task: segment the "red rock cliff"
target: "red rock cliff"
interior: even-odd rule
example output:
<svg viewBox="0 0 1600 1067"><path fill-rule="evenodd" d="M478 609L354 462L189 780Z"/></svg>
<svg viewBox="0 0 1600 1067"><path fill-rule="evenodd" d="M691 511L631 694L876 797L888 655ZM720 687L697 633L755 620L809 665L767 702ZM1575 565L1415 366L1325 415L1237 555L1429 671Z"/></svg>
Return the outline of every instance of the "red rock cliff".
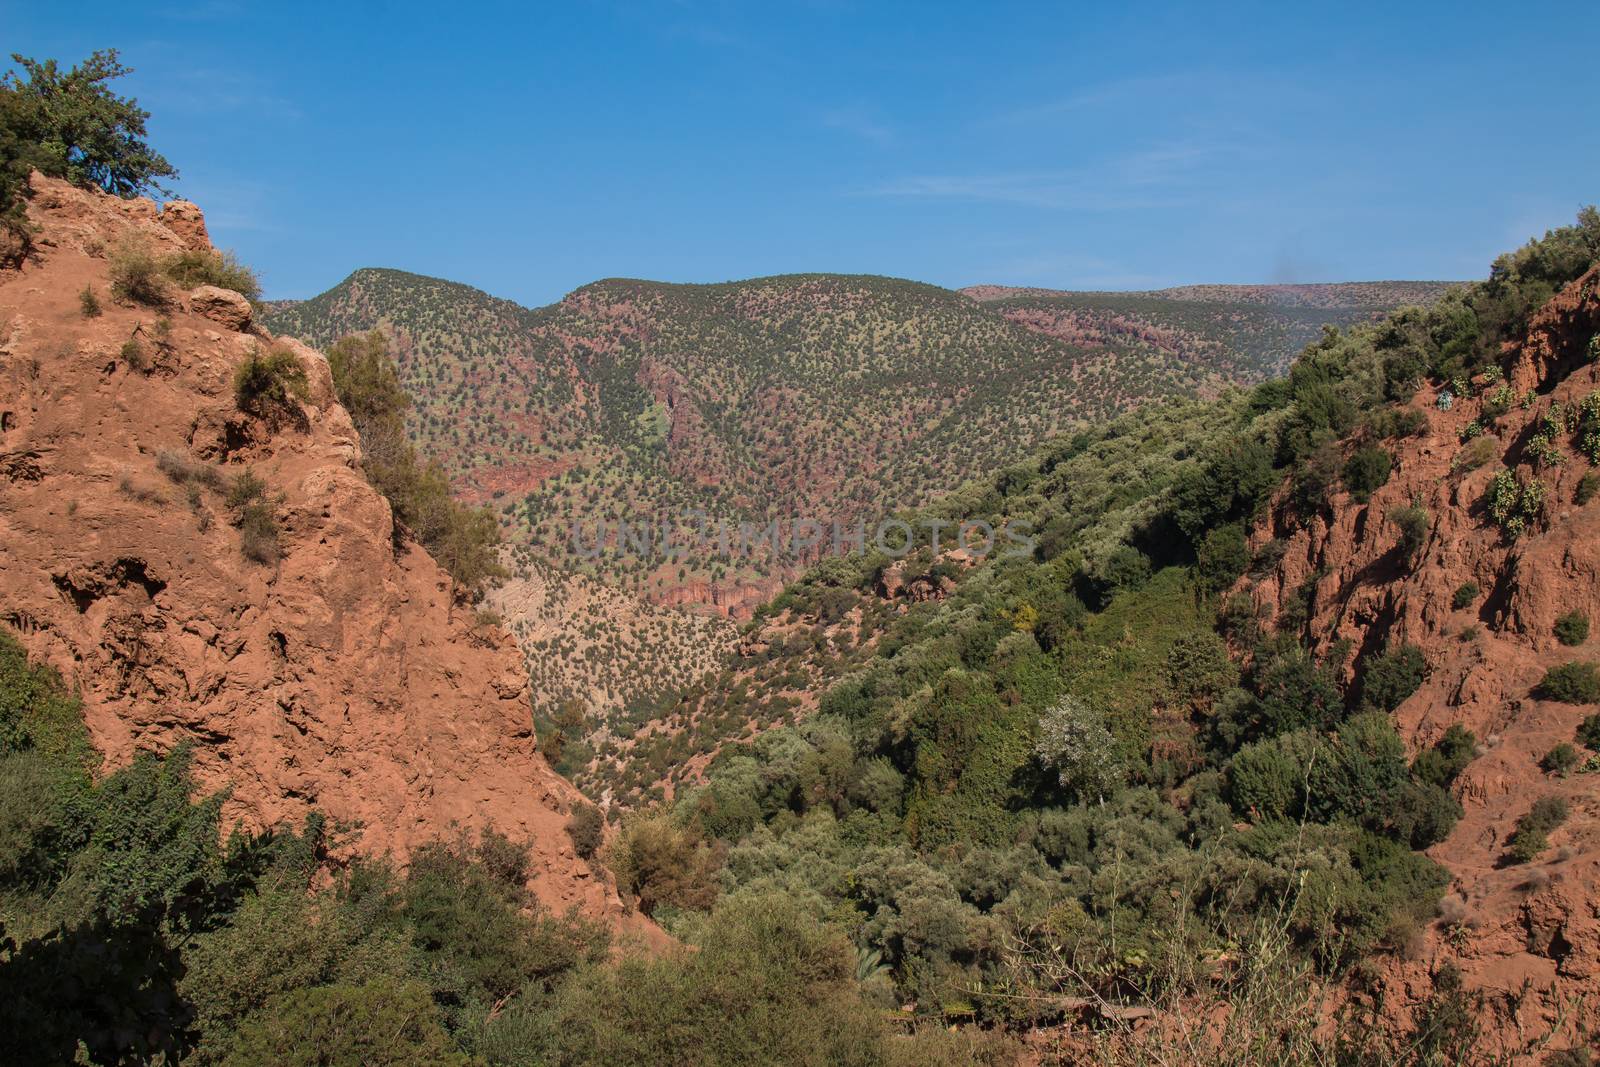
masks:
<svg viewBox="0 0 1600 1067"><path fill-rule="evenodd" d="M113 767L144 745L163 750L192 739L201 783L233 790L226 814L256 828L299 818L310 807L365 825L361 847L399 855L453 827L493 827L532 844L535 891L547 904L621 918L622 907L601 876L575 855L563 826L579 794L537 754L520 658L499 629L474 628L472 612L453 603L446 573L414 543L393 548L391 507L359 473L360 439L335 397L323 355L290 340L311 381L302 416L271 427L238 412L232 385L234 371L253 347L270 342L238 295L209 287L173 294L166 310L120 305L109 297L107 250L131 232L160 254L209 246L202 217L194 205L119 200L36 176L29 217L38 228L35 257L18 270L0 273L0 618L82 692L89 731ZM266 481L281 531L281 559L267 565L246 559L220 492L179 484L158 469L158 459L209 465L228 478L248 469ZM104 314L86 318L78 295L88 285L98 294ZM123 354L129 337L139 339L142 357Z"/></svg>
<svg viewBox="0 0 1600 1067"><path fill-rule="evenodd" d="M1535 466L1528 441L1554 403L1570 411L1600 386L1594 339L1600 324L1600 267L1568 286L1535 315L1527 339L1505 352L1506 380L1517 399L1492 433L1492 455L1477 469L1463 469L1463 432L1499 385L1478 380L1470 396L1440 411L1436 392L1427 389L1413 401L1429 418L1424 435L1389 444L1397 460L1391 480L1364 506L1342 497L1334 501L1334 520L1295 529L1281 508L1254 532L1257 546L1279 532L1287 550L1274 575L1257 585L1241 584L1271 618L1309 583L1313 591L1309 638L1322 654L1344 638L1368 653L1406 641L1425 651L1428 680L1395 714L1402 734L1415 749L1431 743L1457 722L1476 732L1481 752L1455 784L1466 813L1451 835L1429 852L1454 878L1444 915L1427 929L1412 959L1396 961L1390 978L1412 1003L1426 992L1428 970L1449 961L1508 1014L1514 1002L1535 1033L1530 1014L1550 1021L1574 996L1600 997L1600 774L1545 775L1540 758L1560 742L1572 742L1577 724L1597 708L1544 701L1532 694L1547 668L1573 660L1600 661L1600 639L1565 648L1554 635L1556 619L1576 609L1600 624L1600 499L1577 505L1577 485L1595 466L1572 447L1572 432L1557 435L1562 462ZM1512 541L1486 515L1485 490L1505 466L1547 487L1543 521ZM1572 815L1551 837L1551 848L1528 866L1501 863L1515 821L1547 794L1566 798ZM1392 512L1415 502L1429 511L1430 529L1415 561L1403 560ZM1481 590L1465 607L1454 607L1455 592L1470 582ZM1517 1001L1525 981L1533 996Z"/></svg>

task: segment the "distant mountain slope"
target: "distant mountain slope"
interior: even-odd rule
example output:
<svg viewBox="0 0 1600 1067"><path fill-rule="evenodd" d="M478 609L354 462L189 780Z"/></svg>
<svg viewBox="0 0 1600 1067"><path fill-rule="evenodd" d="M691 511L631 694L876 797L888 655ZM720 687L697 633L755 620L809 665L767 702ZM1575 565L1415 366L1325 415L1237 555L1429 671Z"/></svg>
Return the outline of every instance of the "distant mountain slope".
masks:
<svg viewBox="0 0 1600 1067"><path fill-rule="evenodd" d="M1086 291L992 285L973 285L959 291L980 303L1022 298L1083 297L1145 297L1174 301L1195 301L1232 304L1257 304L1277 307L1385 309L1412 304L1430 304L1449 289L1463 283L1450 281L1388 281L1288 284L1195 284L1155 290L1105 291Z"/></svg>
<svg viewBox="0 0 1600 1067"><path fill-rule="evenodd" d="M507 555L516 577L494 604L517 635L535 685L537 718L551 755L570 769L630 738L683 688L718 668L732 633L658 608L673 605L744 618L799 572L799 562L767 547L739 552L740 524L755 534L777 519L786 538L799 518L869 523L995 469L1060 431L1095 424L1151 398L1209 395L1271 376L1324 324L1366 318L1371 311L1188 302L1113 294L1055 295L985 304L937 287L882 277L803 274L705 286L612 279L584 286L553 306L531 310L463 285L392 270L362 269L314 300L266 307L271 328L324 345L347 333L381 326L391 335L404 383L416 400L410 427L421 450L444 461L461 497L495 505L516 552ZM679 556L617 556L615 523L667 518L679 538L692 541L699 520L682 518L694 510L729 523L731 549L686 547ZM614 529L607 552L592 560L572 548L574 523L590 547L602 521ZM622 595L616 596L560 572L580 571Z"/></svg>
<svg viewBox="0 0 1600 1067"><path fill-rule="evenodd" d="M775 519L870 519L923 502L1055 432L1101 420L1149 398L1203 394L1270 376L1326 323L1344 324L1371 316L1370 306L1274 308L1244 298L1230 304L1123 294L1034 294L985 304L934 286L872 276L794 275L712 285L680 285L613 279L585 286L553 306L532 311L465 286L397 271L363 269L315 300L268 306L271 327L323 345L348 332L383 326L395 337L405 384L417 399L413 427L419 446L444 461L464 498L497 503L509 533L562 563L579 563L571 549L572 524L680 515L688 508L761 527ZM743 616L795 571L792 563L765 553L735 561L692 550L672 562L601 558L585 565L618 586L661 603L692 603ZM1346 304L1390 292L1378 284L1331 287ZM1389 296L1425 296L1415 286Z"/></svg>
<svg viewBox="0 0 1600 1067"><path fill-rule="evenodd" d="M1454 283L1397 281L1336 283L1308 285L1195 285L1140 292L1085 292L978 285L961 291L1015 323L1076 345L1157 359L1164 357L1209 370L1234 382L1257 381L1286 371L1292 355L1319 336L1324 325L1347 326L1372 320L1400 305L1431 304Z"/></svg>

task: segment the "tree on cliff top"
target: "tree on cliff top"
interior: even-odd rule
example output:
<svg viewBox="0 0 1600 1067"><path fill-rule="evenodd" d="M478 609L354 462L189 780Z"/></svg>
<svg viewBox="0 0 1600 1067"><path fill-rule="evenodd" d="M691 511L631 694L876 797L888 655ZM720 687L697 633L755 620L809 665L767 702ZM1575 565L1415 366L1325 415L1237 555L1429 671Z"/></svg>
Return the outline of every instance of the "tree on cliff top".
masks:
<svg viewBox="0 0 1600 1067"><path fill-rule="evenodd" d="M26 178L30 168L123 197L164 190L158 179L176 177L177 170L145 141L148 112L139 107L136 99L118 96L105 83L133 72L119 62L117 50L99 50L64 74L55 60L38 61L13 53L12 58L26 79L11 71L0 80L0 123L5 127L0 139L7 185Z"/></svg>

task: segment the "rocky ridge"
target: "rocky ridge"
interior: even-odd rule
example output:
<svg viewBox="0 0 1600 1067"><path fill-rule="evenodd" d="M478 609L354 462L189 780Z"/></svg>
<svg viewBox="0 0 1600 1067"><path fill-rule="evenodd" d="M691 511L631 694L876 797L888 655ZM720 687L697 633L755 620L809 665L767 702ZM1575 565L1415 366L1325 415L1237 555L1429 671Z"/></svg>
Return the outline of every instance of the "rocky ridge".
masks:
<svg viewBox="0 0 1600 1067"><path fill-rule="evenodd" d="M171 288L159 309L110 299L108 251L131 238L159 255L210 248L202 214L193 204L116 199L35 175L29 211L37 252L20 270L0 272L0 619L82 693L88 729L110 766L122 765L139 749L193 743L197 777L206 788L230 791L224 817L257 828L299 819L312 808L361 827L360 849L405 855L424 840L491 826L532 846L532 889L547 904L634 925L602 873L575 855L564 826L580 794L546 765L533 736L525 674L510 638L455 601L446 573L416 543L395 541L391 508L360 474L361 441L334 393L326 359L313 348L266 333L239 294L206 286L186 292ZM292 351L308 375L307 397L290 416L268 420L239 411L233 388L235 369L257 348ZM234 478L247 471L264 480L277 529L277 549L265 563L246 557L225 496ZM79 303L85 289L97 294L103 313L87 316Z"/></svg>
<svg viewBox="0 0 1600 1067"><path fill-rule="evenodd" d="M1577 504L1579 484L1595 467L1576 447L1572 426L1554 437L1555 458L1541 458L1537 436L1550 412L1572 413L1600 387L1595 338L1600 328L1600 268L1593 268L1536 313L1525 341L1504 352L1505 376L1479 376L1460 397L1449 386L1426 388L1412 401L1427 417L1426 431L1396 448L1394 474L1366 505L1336 496L1330 514L1296 528L1284 499L1253 533L1253 548L1279 538L1283 559L1264 581L1240 583L1270 620L1309 596L1308 639L1322 655L1344 643L1363 653L1412 643L1427 657L1428 679L1395 713L1403 737L1418 751L1457 723L1475 732L1481 752L1455 783L1465 814L1448 838L1428 851L1454 879L1440 919L1425 930L1411 960L1395 962L1388 978L1406 1000L1417 1002L1430 987L1429 974L1445 963L1457 967L1471 985L1489 990L1506 1013L1533 1011L1548 1023L1578 998L1600 995L1600 782L1594 773L1546 774L1540 759L1560 742L1572 742L1578 723L1596 708L1541 699L1535 689L1547 669L1567 662L1600 660L1595 638L1568 648L1555 637L1556 619L1572 611L1600 617L1600 501ZM1488 499L1495 477L1509 468L1520 481L1544 485L1543 516L1513 540L1489 515ZM1551 848L1529 864L1509 864L1504 855L1517 819L1545 796L1562 797L1571 817L1550 835ZM1407 559L1395 513L1418 505L1428 513L1428 532L1414 557ZM1485 411L1497 395L1515 398L1503 415ZM1478 591L1458 608L1458 591L1475 586Z"/></svg>

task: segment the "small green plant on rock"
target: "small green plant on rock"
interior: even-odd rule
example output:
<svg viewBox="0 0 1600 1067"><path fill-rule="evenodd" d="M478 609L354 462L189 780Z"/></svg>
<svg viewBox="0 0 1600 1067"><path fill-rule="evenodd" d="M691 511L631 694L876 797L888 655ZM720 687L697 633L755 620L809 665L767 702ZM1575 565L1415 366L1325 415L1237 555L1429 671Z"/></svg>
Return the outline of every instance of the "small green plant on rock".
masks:
<svg viewBox="0 0 1600 1067"><path fill-rule="evenodd" d="M156 307L164 306L167 300L167 288L157 259L146 240L133 235L124 235L111 251L109 259L111 290L114 297L125 302Z"/></svg>
<svg viewBox="0 0 1600 1067"><path fill-rule="evenodd" d="M1548 834L1567 820L1569 810L1566 801L1559 797L1545 797L1536 802L1529 812L1518 820L1515 830L1508 841L1507 860L1514 864L1525 864L1534 859L1549 846Z"/></svg>
<svg viewBox="0 0 1600 1067"><path fill-rule="evenodd" d="M234 384L236 400L240 410L260 416L290 408L307 394L307 378L305 370L296 356L289 349L279 348L264 353L257 346L235 373Z"/></svg>
<svg viewBox="0 0 1600 1067"><path fill-rule="evenodd" d="M1503 470L1496 476L1487 493L1486 503L1489 516L1501 529L1507 540L1514 540L1531 527L1536 525L1543 517L1546 491L1544 484L1536 479L1523 479L1510 470Z"/></svg>
<svg viewBox="0 0 1600 1067"><path fill-rule="evenodd" d="M1565 778L1579 762L1578 750L1570 743L1562 742L1550 750L1540 761L1540 767L1546 773Z"/></svg>
<svg viewBox="0 0 1600 1067"><path fill-rule="evenodd" d="M1571 647L1582 645L1589 637L1590 621L1587 615L1579 610L1574 610L1558 619L1554 628L1555 635L1561 644Z"/></svg>

